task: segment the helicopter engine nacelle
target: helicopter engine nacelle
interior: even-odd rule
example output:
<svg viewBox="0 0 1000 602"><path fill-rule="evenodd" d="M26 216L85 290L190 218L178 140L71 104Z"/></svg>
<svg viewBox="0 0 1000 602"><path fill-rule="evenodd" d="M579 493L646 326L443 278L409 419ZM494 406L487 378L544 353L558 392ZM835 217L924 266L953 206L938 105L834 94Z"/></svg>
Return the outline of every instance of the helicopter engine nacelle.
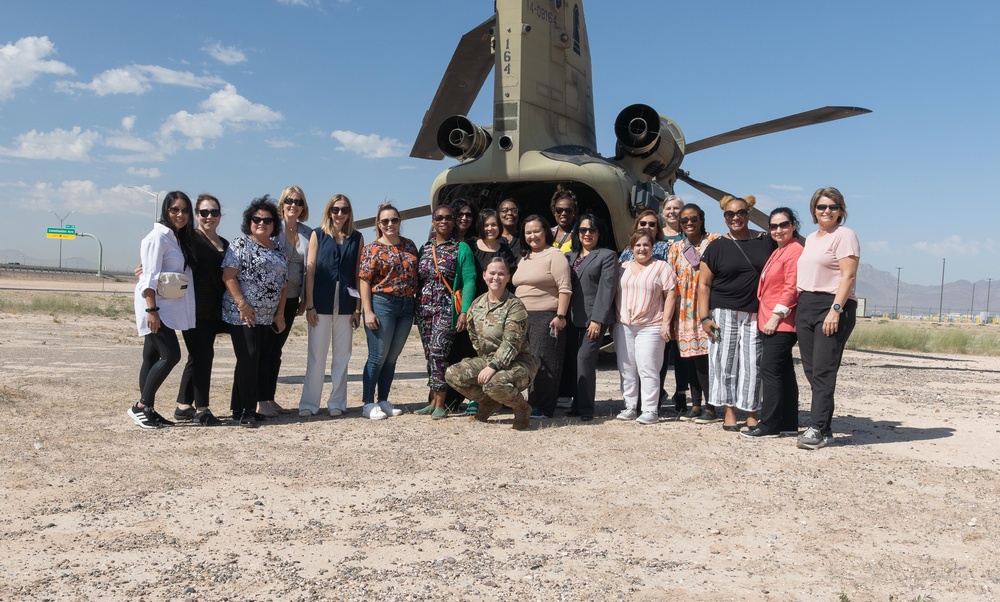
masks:
<svg viewBox="0 0 1000 602"><path fill-rule="evenodd" d="M654 179L672 174L680 165L684 155L685 140L682 131L674 121L667 117L659 115L653 108L642 104L635 104L626 108L619 113L614 126L617 142L619 156L625 155L638 162L642 172Z"/></svg>
<svg viewBox="0 0 1000 602"><path fill-rule="evenodd" d="M465 116L458 115L447 118L439 127L437 135L438 148L446 155L463 161L480 157L490 145L492 139L489 133L483 128L473 123Z"/></svg>

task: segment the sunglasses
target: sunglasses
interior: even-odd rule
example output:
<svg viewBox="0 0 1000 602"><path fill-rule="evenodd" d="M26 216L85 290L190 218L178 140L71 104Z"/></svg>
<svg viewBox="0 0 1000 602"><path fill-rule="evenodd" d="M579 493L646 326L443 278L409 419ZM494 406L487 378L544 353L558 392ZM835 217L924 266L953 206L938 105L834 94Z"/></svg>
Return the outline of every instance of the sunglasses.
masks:
<svg viewBox="0 0 1000 602"><path fill-rule="evenodd" d="M654 221L640 221L639 224L640 227L648 227L652 228L654 227L658 227L658 222Z"/></svg>
<svg viewBox="0 0 1000 602"><path fill-rule="evenodd" d="M289 206L294 205L298 207L304 207L304 200L298 199L287 198L283 201L284 204Z"/></svg>
<svg viewBox="0 0 1000 602"><path fill-rule="evenodd" d="M597 229L592 227L579 227L578 230L579 234L583 235L587 235L594 234L598 233Z"/></svg>
<svg viewBox="0 0 1000 602"><path fill-rule="evenodd" d="M467 212L463 211L458 213L458 218L461 219L472 219L475 215L471 212Z"/></svg>
<svg viewBox="0 0 1000 602"><path fill-rule="evenodd" d="M683 217L679 219L679 223L683 225L684 224L693 223L695 224L701 221L700 217L696 216L692 217Z"/></svg>
<svg viewBox="0 0 1000 602"><path fill-rule="evenodd" d="M570 214L575 213L575 209L568 207L556 207L553 211L557 214L572 213Z"/></svg>
<svg viewBox="0 0 1000 602"><path fill-rule="evenodd" d="M221 217L221 210L217 209L202 209L197 212L202 218L217 217Z"/></svg>
<svg viewBox="0 0 1000 602"><path fill-rule="evenodd" d="M186 214L190 214L190 209L186 207L168 207L168 212L172 215Z"/></svg>
<svg viewBox="0 0 1000 602"><path fill-rule="evenodd" d="M274 222L274 218L270 217L266 217L252 216L251 219L254 224L272 225Z"/></svg>
<svg viewBox="0 0 1000 602"><path fill-rule="evenodd" d="M770 231L775 231L779 229L783 229L787 228L791 226L791 221L787 220L779 223L770 223L769 226Z"/></svg>
<svg viewBox="0 0 1000 602"><path fill-rule="evenodd" d="M433 221L437 222L446 221L454 221L454 215L450 214L439 214L433 216Z"/></svg>
<svg viewBox="0 0 1000 602"><path fill-rule="evenodd" d="M350 215L351 211L350 207L339 207L335 206L330 208L330 213L337 215L343 214L344 215Z"/></svg>
<svg viewBox="0 0 1000 602"><path fill-rule="evenodd" d="M400 217L392 217L394 218L380 219L379 222L382 226L397 225L400 221Z"/></svg>
<svg viewBox="0 0 1000 602"><path fill-rule="evenodd" d="M841 208L839 204L816 204L816 211L824 211L828 210L832 212L838 212Z"/></svg>
<svg viewBox="0 0 1000 602"><path fill-rule="evenodd" d="M504 214L508 213L512 213L517 214L519 210L515 207L508 207L506 208L501 208L498 212Z"/></svg>
<svg viewBox="0 0 1000 602"><path fill-rule="evenodd" d="M729 221L736 217L745 218L748 216L748 210L742 209L734 212L732 211L725 211L723 215L724 215L725 220Z"/></svg>

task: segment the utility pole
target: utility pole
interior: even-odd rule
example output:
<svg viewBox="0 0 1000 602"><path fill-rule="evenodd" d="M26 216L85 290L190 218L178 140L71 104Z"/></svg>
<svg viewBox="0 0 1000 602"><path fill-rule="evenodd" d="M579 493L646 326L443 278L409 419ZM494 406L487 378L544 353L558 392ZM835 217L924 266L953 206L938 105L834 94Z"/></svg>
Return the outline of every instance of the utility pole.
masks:
<svg viewBox="0 0 1000 602"><path fill-rule="evenodd" d="M125 188L134 189L147 195L154 197L153 218L154 225L157 221L159 208L158 193L154 193L133 185L130 185ZM194 219L194 216L191 217Z"/></svg>
<svg viewBox="0 0 1000 602"><path fill-rule="evenodd" d="M987 298L986 303L986 320L989 321L989 308L990 298L991 282L992 278L988 278Z"/></svg>
<svg viewBox="0 0 1000 602"><path fill-rule="evenodd" d="M943 322L943 296L944 292L945 272L946 259L942 257L942 272L940 293L939 312L939 322Z"/></svg>
<svg viewBox="0 0 1000 602"><path fill-rule="evenodd" d="M972 290L972 298L970 306L970 321L974 321L974 305L975 291L976 285L977 284L973 283Z"/></svg>
<svg viewBox="0 0 1000 602"><path fill-rule="evenodd" d="M898 319L899 315L898 310L898 301L900 285L900 274L902 267L897 267L897 280L896 297L895 301L894 310L895 319Z"/></svg>
<svg viewBox="0 0 1000 602"><path fill-rule="evenodd" d="M51 212L59 219L60 223L60 228L63 228L65 220L72 214L76 211L69 211L66 215L61 217L53 210L48 210ZM58 266L60 270L62 267L62 240L60 237L59 244L59 261Z"/></svg>

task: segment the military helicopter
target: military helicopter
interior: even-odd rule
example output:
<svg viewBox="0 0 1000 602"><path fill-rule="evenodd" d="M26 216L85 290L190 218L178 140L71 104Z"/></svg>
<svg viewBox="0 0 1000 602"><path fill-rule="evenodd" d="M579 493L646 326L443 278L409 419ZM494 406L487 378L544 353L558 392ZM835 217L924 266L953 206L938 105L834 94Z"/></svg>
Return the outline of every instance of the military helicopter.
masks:
<svg viewBox="0 0 1000 602"><path fill-rule="evenodd" d="M522 217L534 212L549 217L549 202L558 184L573 190L582 212L594 213L611 224L618 248L627 241L635 215L647 208L657 209L679 179L718 201L728 193L696 180L679 168L685 155L712 147L767 134L869 113L869 109L831 106L780 118L688 143L679 125L647 105L635 104L622 109L613 126L617 139L615 157L606 158L596 152L596 142L590 49L581 0L495 0L495 14L462 37L423 121L409 156L435 160L451 157L460 162L444 170L432 183L429 205L400 211L403 219L426 216L438 205L463 197L474 201L481 208L496 207L507 197L519 201ZM492 125L483 127L466 118L492 67L494 71L494 116ZM767 215L753 209L750 220L766 230ZM358 221L357 227L372 226L373 218Z"/></svg>

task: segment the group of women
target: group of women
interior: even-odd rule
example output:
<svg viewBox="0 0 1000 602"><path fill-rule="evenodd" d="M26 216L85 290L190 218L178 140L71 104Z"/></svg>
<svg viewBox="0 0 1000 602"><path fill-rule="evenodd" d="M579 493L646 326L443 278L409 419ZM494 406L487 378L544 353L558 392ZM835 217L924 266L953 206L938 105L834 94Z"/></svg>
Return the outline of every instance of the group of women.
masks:
<svg viewBox="0 0 1000 602"><path fill-rule="evenodd" d="M860 251L856 235L842 224L847 215L844 197L834 188L819 189L810 201L810 215L819 228L803 246L798 242L798 221L789 207L770 212L770 236L748 229L754 199L727 197L720 202L728 230L723 236L706 232L704 210L670 196L659 209L639 213L627 246L619 255L603 220L591 213L581 215L573 192L559 187L549 204L554 226L538 213L519 220L520 207L513 198L481 212L467 199L434 208L430 235L421 247L401 235L400 212L388 202L377 209L376 239L367 245L354 227L351 203L343 194L330 198L318 229L305 227L308 209L302 189L289 186L275 205L267 196L255 200L243 214L243 236L229 244L216 234L221 209L215 197L203 195L195 208L182 192L167 195L160 221L142 243L142 275L135 291L138 331L145 336L140 400L128 412L141 427L154 428L171 424L154 410L155 392L180 356L175 330L182 330L190 353L174 417L209 425L219 423L207 407L214 335L229 331L237 359L231 405L234 419L247 426L286 410L273 400L283 345L294 317L305 314L309 327L308 365L299 408L300 417L318 414L326 361L332 344L330 416L346 412L346 375L353 329L364 323L369 352L362 377L362 415L376 421L403 413L389 400L396 363L415 321L427 360L428 404L414 413L439 419L447 417L455 397L469 399L467 413L485 421L503 404L515 410L514 428L527 428L529 418L553 417L560 394L572 397L568 415L587 421L594 418L597 355L609 331L614 333L625 408L616 418L650 424L658 422L667 364L675 366L673 410L679 418L705 424L722 420L725 430L739 430L737 410L746 415L746 437L760 438L798 431L798 391L790 352L797 340L813 394L812 425L799 437L798 446L815 450L829 442L837 368L855 319L854 283ZM174 277L193 283L182 295L168 292ZM199 228L193 229L192 209L196 209Z"/></svg>

